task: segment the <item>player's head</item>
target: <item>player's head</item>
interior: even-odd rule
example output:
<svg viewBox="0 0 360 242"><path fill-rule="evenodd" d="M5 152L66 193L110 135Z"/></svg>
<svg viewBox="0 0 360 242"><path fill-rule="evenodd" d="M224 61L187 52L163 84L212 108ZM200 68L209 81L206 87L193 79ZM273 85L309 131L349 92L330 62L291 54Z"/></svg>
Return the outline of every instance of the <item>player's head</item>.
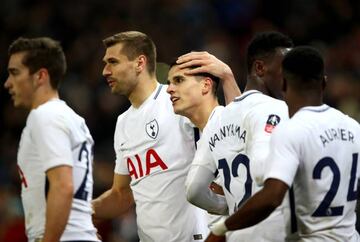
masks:
<svg viewBox="0 0 360 242"><path fill-rule="evenodd" d="M146 34L135 31L129 31L127 32L122 32L111 36L103 40L103 42L106 48L106 52L103 59L105 63L103 74L107 79L107 81L113 93L115 93L128 96L137 84L138 76L146 72L151 77L155 77L156 65L156 48L154 43Z"/></svg>
<svg viewBox="0 0 360 242"><path fill-rule="evenodd" d="M292 97L288 96L295 94L298 96L308 98L309 96L313 96L317 98L322 98L322 93L325 86L326 81L324 73L324 62L323 58L319 52L315 49L309 46L300 46L293 49L287 53L282 63L283 73L284 78L283 83L283 89L285 93L285 101Z"/></svg>
<svg viewBox="0 0 360 242"><path fill-rule="evenodd" d="M201 73L193 75L188 75L184 73L190 69L196 68L198 66L192 66L188 68L180 69L176 62L173 62L170 66L168 77L168 86L167 91L171 96L171 100L173 104L174 113L189 117L201 106L205 104L204 102L217 101L216 93L219 82L219 78L212 75L208 73Z"/></svg>
<svg viewBox="0 0 360 242"><path fill-rule="evenodd" d="M248 82L256 82L263 86L264 92L266 94L276 98L282 98L281 85L282 76L281 65L284 56L289 49L293 47L293 41L287 36L278 32L260 32L251 41L247 50L247 60Z"/></svg>
<svg viewBox="0 0 360 242"><path fill-rule="evenodd" d="M66 59L60 43L50 38L46 37L34 38L31 39L22 37L15 40L10 46L8 52L9 56L8 71L9 75L7 80L4 85L9 91L16 107L18 106L31 107L35 92L39 87L43 87L45 86L54 90L57 90L66 72Z"/></svg>

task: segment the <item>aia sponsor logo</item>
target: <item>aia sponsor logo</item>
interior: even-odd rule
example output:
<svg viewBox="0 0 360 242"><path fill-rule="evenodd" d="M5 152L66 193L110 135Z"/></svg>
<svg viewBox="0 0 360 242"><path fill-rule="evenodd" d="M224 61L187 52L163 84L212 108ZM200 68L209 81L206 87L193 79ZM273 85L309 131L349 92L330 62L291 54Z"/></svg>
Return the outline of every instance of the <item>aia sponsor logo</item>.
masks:
<svg viewBox="0 0 360 242"><path fill-rule="evenodd" d="M27 181L22 170L21 169L19 165L17 165L18 170L20 177L21 183L26 189L28 186Z"/></svg>
<svg viewBox="0 0 360 242"><path fill-rule="evenodd" d="M127 160L127 165L130 177L131 176L133 180L134 179L143 178L141 177L148 176L154 170L166 170L169 168L168 167L161 158L157 152L153 149L150 149L146 151L145 157L141 157L137 154L132 157L128 157Z"/></svg>

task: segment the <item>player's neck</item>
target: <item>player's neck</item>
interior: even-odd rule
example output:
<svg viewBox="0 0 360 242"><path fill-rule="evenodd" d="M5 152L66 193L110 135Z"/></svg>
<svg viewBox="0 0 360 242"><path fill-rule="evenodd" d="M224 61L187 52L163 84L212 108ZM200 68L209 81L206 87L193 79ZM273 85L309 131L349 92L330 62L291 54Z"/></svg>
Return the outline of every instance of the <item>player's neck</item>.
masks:
<svg viewBox="0 0 360 242"><path fill-rule="evenodd" d="M196 127L200 129L202 132L207 123L209 118L215 107L219 106L219 104L217 100L215 98L214 100L203 102L204 105L199 105L201 106L196 107L196 110L192 110L190 114L188 115L187 116Z"/></svg>
<svg viewBox="0 0 360 242"><path fill-rule="evenodd" d="M52 99L56 98L60 98L59 97L58 91L51 88L47 88L43 86L41 87L39 87L34 94L33 100L32 102L31 109L36 109L36 108Z"/></svg>
<svg viewBox="0 0 360 242"><path fill-rule="evenodd" d="M133 107L137 108L141 106L146 99L151 95L156 88L158 83L156 78L148 75L144 75L140 77L139 76L139 81L136 86L128 98L131 103Z"/></svg>
<svg viewBox="0 0 360 242"><path fill-rule="evenodd" d="M247 78L247 83L245 87L244 92L251 90L256 90L261 92L266 95L268 95L268 92L263 84L264 83L260 81L259 78L253 75L249 75Z"/></svg>
<svg viewBox="0 0 360 242"><path fill-rule="evenodd" d="M291 117L299 110L304 107L311 106L320 106L324 103L323 102L322 94L318 93L308 93L300 94L302 93L297 93L289 96L292 97L287 100L286 101L288 105L289 111L289 116Z"/></svg>

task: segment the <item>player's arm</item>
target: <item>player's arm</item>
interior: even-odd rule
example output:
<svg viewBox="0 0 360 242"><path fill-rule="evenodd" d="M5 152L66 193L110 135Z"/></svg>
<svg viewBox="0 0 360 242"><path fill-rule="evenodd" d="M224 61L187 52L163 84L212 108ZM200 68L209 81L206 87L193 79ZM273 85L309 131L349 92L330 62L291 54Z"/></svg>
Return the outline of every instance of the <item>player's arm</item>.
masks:
<svg viewBox="0 0 360 242"><path fill-rule="evenodd" d="M265 219L279 206L280 206L286 193L289 188L287 184L280 180L271 178L266 180L263 189L261 190L252 197L235 213L224 221L221 221L213 225L212 231L206 241L209 242L214 241L218 241L219 237L223 236L228 230L234 230L243 229L257 224Z"/></svg>
<svg viewBox="0 0 360 242"><path fill-rule="evenodd" d="M94 200L92 202L94 212L93 217L96 219L108 219L116 217L122 214L128 210L134 203L133 195L130 186L131 177L128 175L120 175L115 173L114 176L112 188L104 193Z"/></svg>
<svg viewBox="0 0 360 242"><path fill-rule="evenodd" d="M49 181L49 190L47 196L46 214L45 231L43 239L43 242L58 241L60 240L60 238L64 231L69 217L73 196L73 188L72 167L62 165L64 166L58 166L47 170L46 174Z"/></svg>
<svg viewBox="0 0 360 242"><path fill-rule="evenodd" d="M259 186L263 186L264 181L264 173L265 175L267 164L270 162L266 159L270 152L270 142L272 134L275 130L278 124L276 122L273 126L268 120L272 117L280 117L280 120L284 120L287 119L287 114L285 114L285 109L279 111L277 106L271 107L271 106L266 110L254 110L247 115L247 121L244 125L244 129L249 130L248 134L247 153L246 151L248 157L251 161L251 175L253 179Z"/></svg>
<svg viewBox="0 0 360 242"><path fill-rule="evenodd" d="M186 68L192 66L199 66L199 67L187 71L185 74L191 74L208 73L219 78L221 80L221 84L224 91L225 100L226 104L227 104L233 101L235 97L236 97L242 94L237 84L232 71L230 67L226 64L212 55L205 51L203 52L191 52L181 56L178 58L177 62L180 68Z"/></svg>
<svg viewBox="0 0 360 242"><path fill-rule="evenodd" d="M194 205L208 211L209 213L223 215L228 215L228 209L225 197L217 194L213 192L210 188L210 186L215 177L213 173L208 169L204 167L196 165L192 165L188 174L185 186L186 188L186 193L188 201Z"/></svg>

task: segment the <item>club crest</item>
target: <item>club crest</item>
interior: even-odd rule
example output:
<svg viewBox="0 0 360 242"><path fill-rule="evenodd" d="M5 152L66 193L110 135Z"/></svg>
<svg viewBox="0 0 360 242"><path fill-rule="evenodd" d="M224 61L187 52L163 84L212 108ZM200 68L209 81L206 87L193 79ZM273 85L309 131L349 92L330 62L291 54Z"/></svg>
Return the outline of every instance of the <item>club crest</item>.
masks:
<svg viewBox="0 0 360 242"><path fill-rule="evenodd" d="M146 124L145 128L146 132L148 135L150 137L154 139L157 137L159 130L159 126L155 118L154 120L153 120Z"/></svg>

